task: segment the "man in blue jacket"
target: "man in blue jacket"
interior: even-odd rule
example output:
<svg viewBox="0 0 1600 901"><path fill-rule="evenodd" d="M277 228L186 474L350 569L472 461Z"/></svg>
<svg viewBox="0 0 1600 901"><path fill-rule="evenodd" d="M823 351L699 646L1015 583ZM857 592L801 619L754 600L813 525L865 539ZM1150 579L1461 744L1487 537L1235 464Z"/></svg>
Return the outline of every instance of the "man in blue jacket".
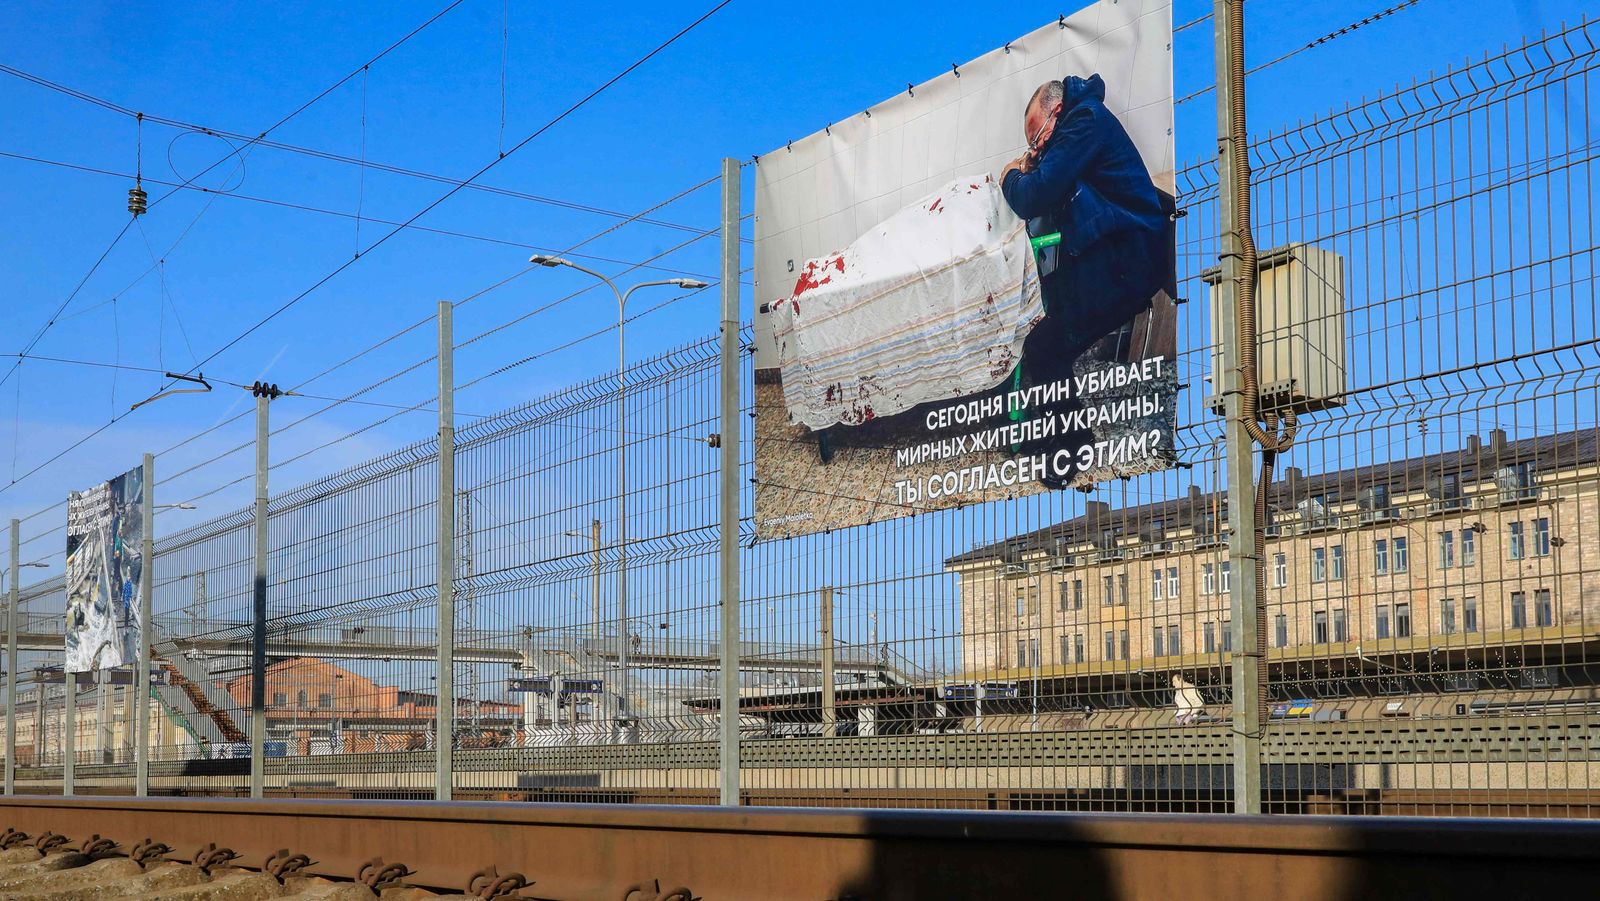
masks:
<svg viewBox="0 0 1600 901"><path fill-rule="evenodd" d="M1060 232L1060 245L1042 249L1038 261L1046 315L1026 339L1017 383L1021 387L1049 382L1112 363L1124 363L1159 356L1174 357L1176 352L1172 198L1157 188L1123 125L1104 104L1105 86L1099 74L1047 82L1036 90L1025 110L1024 127L1029 149L1001 171L1000 182L1006 200L1034 237ZM1074 432L1049 441L1047 447L1020 447L1032 453L1105 437Z"/></svg>

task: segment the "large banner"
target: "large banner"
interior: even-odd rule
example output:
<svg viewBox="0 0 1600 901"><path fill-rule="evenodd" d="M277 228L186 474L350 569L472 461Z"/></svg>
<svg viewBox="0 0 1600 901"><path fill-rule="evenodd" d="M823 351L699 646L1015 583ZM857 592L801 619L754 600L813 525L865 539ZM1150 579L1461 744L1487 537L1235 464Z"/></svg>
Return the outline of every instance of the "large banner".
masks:
<svg viewBox="0 0 1600 901"><path fill-rule="evenodd" d="M94 671L136 663L142 628L140 594L142 569L143 511L145 500L143 468L133 470L83 492L69 494L66 567L67 587L65 642L66 671L76 673Z"/></svg>
<svg viewBox="0 0 1600 901"><path fill-rule="evenodd" d="M1176 333L1170 0L1104 0L758 159L756 186L756 520L761 537L793 536L1153 471L1174 463Z"/></svg>

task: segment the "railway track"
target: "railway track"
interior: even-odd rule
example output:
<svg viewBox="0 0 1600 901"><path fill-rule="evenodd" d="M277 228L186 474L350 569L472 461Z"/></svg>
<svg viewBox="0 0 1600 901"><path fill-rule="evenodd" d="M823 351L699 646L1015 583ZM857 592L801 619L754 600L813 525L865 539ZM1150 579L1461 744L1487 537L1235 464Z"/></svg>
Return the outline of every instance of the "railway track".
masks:
<svg viewBox="0 0 1600 901"><path fill-rule="evenodd" d="M396 901L444 895L578 901L895 901L996 898L1335 898L1592 897L1593 874L1600 870L1600 824L1575 821L957 813L917 811L829 811L478 803L8 797L0 800L1 845L0 898L60 901L105 897L254 899L288 896Z"/></svg>

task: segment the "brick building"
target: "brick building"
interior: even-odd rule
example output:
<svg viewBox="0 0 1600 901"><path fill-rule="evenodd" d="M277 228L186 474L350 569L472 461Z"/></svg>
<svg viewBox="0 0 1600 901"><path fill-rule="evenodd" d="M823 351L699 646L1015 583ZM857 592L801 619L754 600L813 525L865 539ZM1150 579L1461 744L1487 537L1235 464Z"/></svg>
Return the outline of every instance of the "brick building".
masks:
<svg viewBox="0 0 1600 901"><path fill-rule="evenodd" d="M268 665L266 680L266 714L269 739L290 741L289 754L330 753L358 753L431 747L437 695L384 685L327 661L310 658L292 658ZM522 710L518 704L485 700L478 702L478 722L488 733L503 733L509 744ZM252 679L246 675L227 682L225 688L240 709L249 710ZM468 699L456 700L457 724L468 721L474 712Z"/></svg>

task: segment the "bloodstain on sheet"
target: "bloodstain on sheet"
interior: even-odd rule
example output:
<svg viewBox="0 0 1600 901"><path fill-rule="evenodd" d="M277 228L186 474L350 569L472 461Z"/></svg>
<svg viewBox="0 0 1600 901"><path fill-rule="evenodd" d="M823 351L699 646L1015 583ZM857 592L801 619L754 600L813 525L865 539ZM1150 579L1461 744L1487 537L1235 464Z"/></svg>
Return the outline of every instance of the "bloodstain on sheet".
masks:
<svg viewBox="0 0 1600 901"><path fill-rule="evenodd" d="M928 208L929 212L940 212L943 198L941 197L935 199L933 203Z"/></svg>
<svg viewBox="0 0 1600 901"><path fill-rule="evenodd" d="M820 265L817 260L808 261L802 270L791 296L791 301L807 291L829 284L832 280L832 275L827 273L829 267L840 273L846 271L842 253L822 261ZM795 314L799 313L798 304L795 304Z"/></svg>

